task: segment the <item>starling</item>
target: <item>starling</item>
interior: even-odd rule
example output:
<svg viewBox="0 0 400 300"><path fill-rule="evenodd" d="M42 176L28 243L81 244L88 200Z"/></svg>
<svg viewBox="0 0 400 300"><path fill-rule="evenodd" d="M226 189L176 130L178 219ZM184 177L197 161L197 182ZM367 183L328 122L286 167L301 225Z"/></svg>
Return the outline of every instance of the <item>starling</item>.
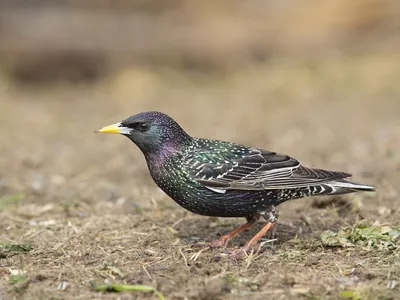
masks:
<svg viewBox="0 0 400 300"><path fill-rule="evenodd" d="M276 206L288 200L316 195L338 195L361 191L374 191L374 187L351 182L346 179L352 175L346 173L305 167L295 159L287 155L224 141L197 138L189 135L168 115L158 112L144 112L132 116L118 123L103 128L97 131L103 133L118 133L126 136L141 149L144 155L151 175L156 184L169 196L184 208L196 214L220 217L245 217L247 222L232 232L223 236L211 245L215 247L224 245L232 238L250 227L261 217L266 221L266 225L234 255L241 257L276 224L278 213Z"/></svg>

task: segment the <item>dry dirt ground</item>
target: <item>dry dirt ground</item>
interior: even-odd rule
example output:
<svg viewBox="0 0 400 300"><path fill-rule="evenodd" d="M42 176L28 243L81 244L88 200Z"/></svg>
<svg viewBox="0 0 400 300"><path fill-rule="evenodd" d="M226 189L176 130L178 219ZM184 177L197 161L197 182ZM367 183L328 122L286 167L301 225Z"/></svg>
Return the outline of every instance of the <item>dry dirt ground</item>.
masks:
<svg viewBox="0 0 400 300"><path fill-rule="evenodd" d="M400 299L400 260L398 236L387 240L387 232L399 227L400 115L399 54L382 56L357 55L317 61L281 60L227 74L198 74L160 69L129 69L92 85L18 86L1 75L0 80L0 299L158 299L156 294L137 291L115 293L95 291L91 284L149 285L155 288L167 299L339 299ZM280 220L274 235L266 238L259 249L244 261L236 262L223 258L218 261L212 259L221 250L204 250L193 246L197 243L212 241L245 221L240 219L220 219L194 215L179 207L156 187L150 178L142 154L124 137L92 134L94 130L144 110L158 110L170 114L192 135L233 141L286 153L297 158L304 164L353 173L355 181L377 186L377 193L362 193L333 198L308 198L285 203L280 206ZM382 239L349 237L334 247L327 246L319 235L327 229L336 232L347 226L353 226L353 234L361 221L382 230ZM238 248L259 229L255 228L232 241L227 247Z"/></svg>

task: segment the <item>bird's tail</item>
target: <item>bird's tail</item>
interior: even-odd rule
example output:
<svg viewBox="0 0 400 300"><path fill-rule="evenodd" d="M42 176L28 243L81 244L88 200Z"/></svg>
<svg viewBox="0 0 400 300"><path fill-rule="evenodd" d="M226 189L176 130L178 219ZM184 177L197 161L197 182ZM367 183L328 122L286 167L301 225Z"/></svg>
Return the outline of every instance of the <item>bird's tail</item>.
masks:
<svg viewBox="0 0 400 300"><path fill-rule="evenodd" d="M330 182L323 184L324 187L327 195L337 195L351 193L359 191L375 191L375 187L367 185L355 183L342 179L344 180L338 180Z"/></svg>

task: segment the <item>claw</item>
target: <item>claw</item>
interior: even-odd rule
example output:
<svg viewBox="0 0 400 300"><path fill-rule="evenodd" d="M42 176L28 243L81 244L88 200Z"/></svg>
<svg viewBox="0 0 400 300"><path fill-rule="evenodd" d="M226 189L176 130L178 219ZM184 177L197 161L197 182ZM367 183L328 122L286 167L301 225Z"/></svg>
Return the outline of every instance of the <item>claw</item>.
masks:
<svg viewBox="0 0 400 300"><path fill-rule="evenodd" d="M247 253L246 250L241 248L242 249L240 249L236 251L232 251L234 252L229 255L230 260L231 259L233 259L237 261L239 260L243 260L247 257Z"/></svg>
<svg viewBox="0 0 400 300"><path fill-rule="evenodd" d="M237 261L245 259L247 257L247 253L245 248L241 248L237 250L231 250L227 249L225 250L221 253L216 254L211 260L211 262L215 262L219 261L224 258L228 257L230 259Z"/></svg>
<svg viewBox="0 0 400 300"><path fill-rule="evenodd" d="M209 245L211 246L209 247L213 248L217 248L224 247L226 244L226 240L220 239L217 240Z"/></svg>

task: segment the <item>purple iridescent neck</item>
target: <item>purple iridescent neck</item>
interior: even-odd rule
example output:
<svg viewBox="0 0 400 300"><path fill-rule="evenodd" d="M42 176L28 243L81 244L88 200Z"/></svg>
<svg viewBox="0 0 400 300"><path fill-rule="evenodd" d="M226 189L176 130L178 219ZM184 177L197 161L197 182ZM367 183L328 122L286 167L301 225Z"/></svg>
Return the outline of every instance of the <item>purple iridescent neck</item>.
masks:
<svg viewBox="0 0 400 300"><path fill-rule="evenodd" d="M175 142L165 142L161 147L156 150L158 151L149 151L146 153L144 153L147 162L150 167L155 168L160 168L164 166L166 161L171 158L177 156L179 156L185 149L187 147L186 144L178 144Z"/></svg>

